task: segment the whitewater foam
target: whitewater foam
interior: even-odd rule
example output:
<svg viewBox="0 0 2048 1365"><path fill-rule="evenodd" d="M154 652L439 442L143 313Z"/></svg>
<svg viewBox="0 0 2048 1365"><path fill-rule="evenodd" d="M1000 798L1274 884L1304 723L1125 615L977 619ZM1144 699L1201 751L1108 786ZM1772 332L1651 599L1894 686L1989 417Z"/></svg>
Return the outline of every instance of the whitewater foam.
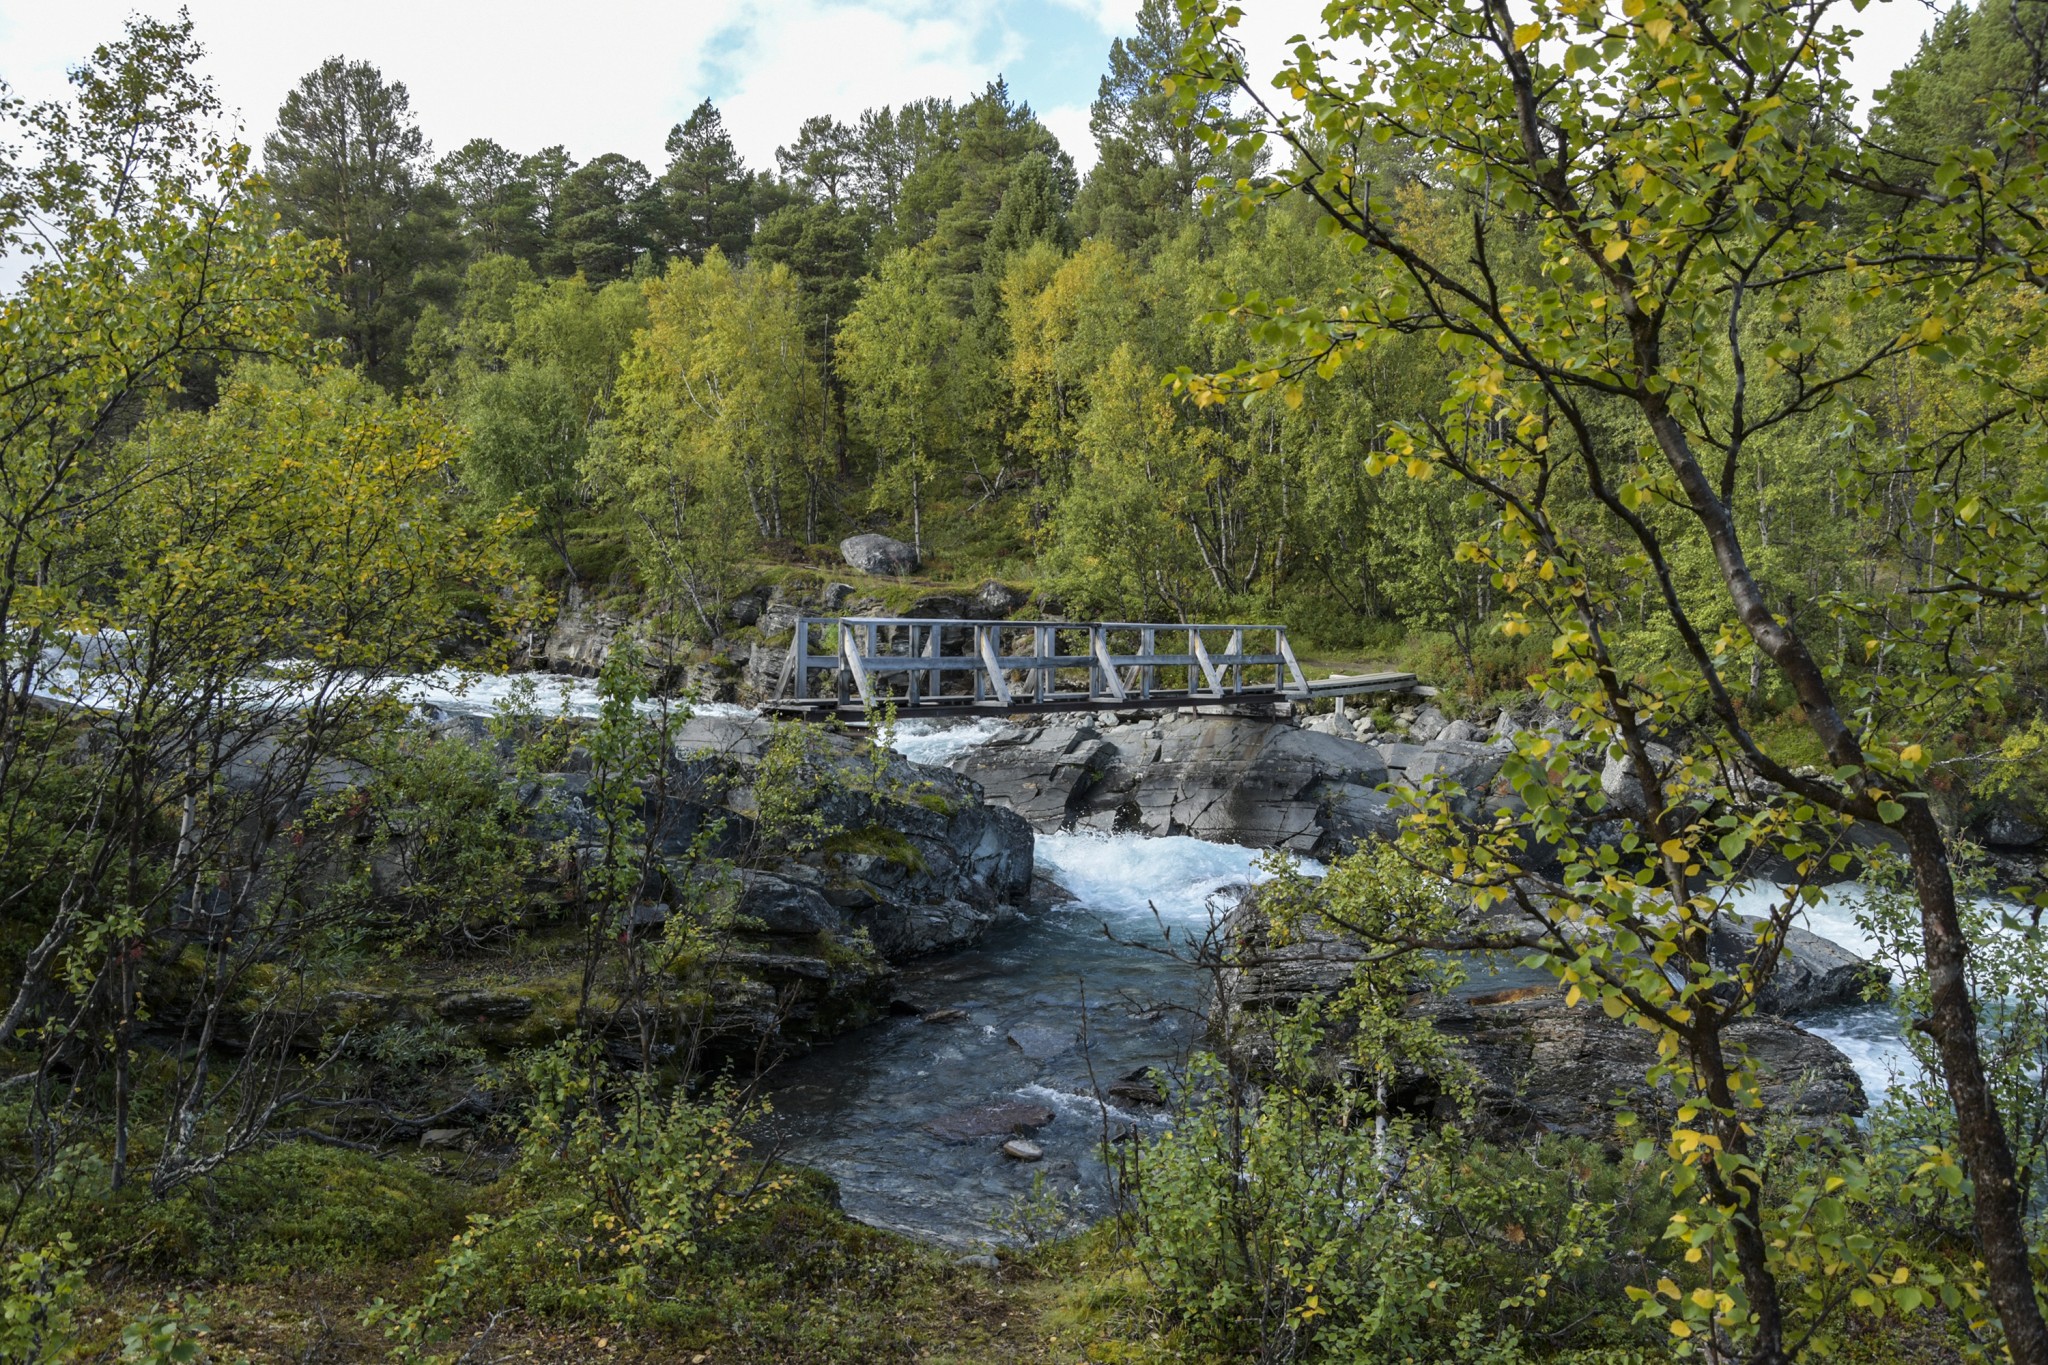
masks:
<svg viewBox="0 0 2048 1365"><path fill-rule="evenodd" d="M977 717L963 723L925 719L899 720L892 738L892 747L910 761L921 764L943 765L953 758L983 744L1007 727L1007 722L996 717Z"/></svg>
<svg viewBox="0 0 2048 1365"><path fill-rule="evenodd" d="M1079 832L1037 835L1036 858L1088 910L1115 922L1152 924L1154 906L1168 927L1201 928L1209 923L1211 898L1228 888L1252 885L1271 879L1268 850L1200 840L1187 836L1154 836ZM1322 875L1322 865L1302 858L1297 865L1309 875Z"/></svg>

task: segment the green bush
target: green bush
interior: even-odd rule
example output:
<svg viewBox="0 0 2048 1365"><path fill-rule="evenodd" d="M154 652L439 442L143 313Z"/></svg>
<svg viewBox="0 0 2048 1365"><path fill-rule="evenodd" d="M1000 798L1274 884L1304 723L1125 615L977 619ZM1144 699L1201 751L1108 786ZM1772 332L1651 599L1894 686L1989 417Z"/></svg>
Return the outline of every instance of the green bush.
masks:
<svg viewBox="0 0 2048 1365"><path fill-rule="evenodd" d="M1134 1251L1164 1315L1193 1346L1232 1359L1353 1362L1363 1365L1421 1360L1521 1362L1539 1341L1545 1354L1626 1346L1633 1335L1621 1266L1663 1231L1663 1210L1637 1202L1656 1187L1628 1164L1616 1164L1591 1145L1549 1137L1512 1151L1398 1122L1377 1130L1356 1095L1282 1078L1265 1089L1256 1108L1233 1099L1223 1072L1211 1062L1197 1069L1172 1131L1147 1145L1137 1163L1133 1215Z"/></svg>
<svg viewBox="0 0 2048 1365"><path fill-rule="evenodd" d="M168 1200L143 1206L134 1216L151 1232L156 1261L169 1270L224 1280L277 1278L299 1271L406 1261L459 1229L467 1201L461 1187L428 1173L401 1155L383 1156L295 1141L256 1151L223 1165L210 1180L181 1189Z"/></svg>
<svg viewBox="0 0 2048 1365"><path fill-rule="evenodd" d="M418 1303L405 1308L379 1301L369 1315L403 1351L418 1351L477 1308L513 1303L537 1314L596 1318L623 1323L659 1322L674 1303L677 1283L715 1231L770 1204L789 1184L789 1177L753 1157L743 1133L764 1111L723 1085L696 1099L679 1088L665 1094L650 1075L616 1077L569 1045L531 1054L524 1075L532 1097L519 1131L501 1212L473 1215L434 1268L428 1290Z"/></svg>

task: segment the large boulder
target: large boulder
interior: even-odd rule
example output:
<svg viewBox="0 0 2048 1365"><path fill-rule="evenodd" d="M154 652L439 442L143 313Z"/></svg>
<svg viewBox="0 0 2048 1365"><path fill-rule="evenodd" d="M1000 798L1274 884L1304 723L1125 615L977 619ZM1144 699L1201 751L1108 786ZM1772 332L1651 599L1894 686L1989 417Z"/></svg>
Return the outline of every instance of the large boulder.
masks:
<svg viewBox="0 0 2048 1365"><path fill-rule="evenodd" d="M1088 725L1045 726L1019 732L1014 742L973 749L952 761L954 769L971 774L995 800L1024 814L1041 830L1071 825L1198 838L1326 856L1338 850L1346 836L1332 827L1331 811L1350 807L1389 777L1377 749L1354 740L1299 729L1281 721L1240 716L1176 713L1148 722L1121 724L1105 732ZM1357 827L1365 817L1346 817L1343 829Z"/></svg>
<svg viewBox="0 0 2048 1365"><path fill-rule="evenodd" d="M1084 799L1116 757L1116 749L1090 724L1008 726L984 743L960 754L950 766L979 783L988 799L1019 814L1036 829L1059 830L1083 813Z"/></svg>
<svg viewBox="0 0 2048 1365"><path fill-rule="evenodd" d="M885 577L901 576L915 572L919 566L919 554L911 545L877 533L866 533L848 537L840 542L840 551L847 564L861 573Z"/></svg>
<svg viewBox="0 0 2048 1365"><path fill-rule="evenodd" d="M1610 807L1622 814L1640 816L1647 814L1647 801L1642 784L1627 753L1609 753L1601 774L1601 789ZM1649 743L1646 751L1661 780L1667 779L1678 766L1678 755L1663 744Z"/></svg>
<svg viewBox="0 0 2048 1365"><path fill-rule="evenodd" d="M1481 793L1493 780L1512 748L1507 744L1441 736L1417 748L1402 769L1402 782L1420 789L1437 783L1454 783L1469 794Z"/></svg>
<svg viewBox="0 0 2048 1365"><path fill-rule="evenodd" d="M974 616L979 619L1005 619L1023 607L1029 600L1029 593L994 580L988 580L978 589L971 600Z"/></svg>
<svg viewBox="0 0 2048 1365"><path fill-rule="evenodd" d="M823 876L822 894L891 961L967 946L991 928L1013 921L1030 904L1034 851L1033 829L1020 815L988 801L974 780L943 768L913 764L892 754L877 774L872 752L860 740L843 761L849 780L825 780L816 810L833 833L802 860Z"/></svg>
<svg viewBox="0 0 2048 1365"><path fill-rule="evenodd" d="M1545 986L1430 1002L1419 1009L1477 1078L1477 1118L1482 1129L1504 1136L1546 1131L1604 1140L1618 1137L1617 1116L1623 1112L1670 1114L1676 1104L1670 1089L1645 1079L1658 1062L1656 1035L1607 1015L1589 1002L1570 1008L1558 988ZM1861 1115L1867 1101L1853 1064L1824 1039L1780 1018L1760 1015L1736 1022L1728 1031L1729 1041L1746 1049L1759 1067L1764 1113L1814 1123ZM1410 1107L1444 1108L1435 1086L1417 1076L1404 1099Z"/></svg>
<svg viewBox="0 0 2048 1365"><path fill-rule="evenodd" d="M1414 1012L1431 1023L1475 1081L1475 1118L1481 1130L1503 1138L1544 1131L1611 1139L1620 1111L1665 1112L1673 1106L1670 1093L1645 1079L1657 1060L1655 1036L1583 1002L1572 1008L1554 982L1418 1001ZM1246 895L1225 921L1235 960L1220 978L1221 1008L1231 1015L1233 1044L1254 1066L1272 1063L1271 1023L1310 998L1329 998L1348 983L1367 952L1358 942L1312 925L1299 925L1285 942L1274 942L1256 892ZM1862 1114L1866 1099L1852 1063L1826 1040L1773 1015L1758 1015L1734 1024L1729 1036L1758 1060L1768 1112L1814 1122ZM1402 1108L1448 1118L1455 1108L1436 1081L1417 1068L1405 1070L1394 1099ZM1327 1060L1334 1072L1345 1069L1340 1038ZM1811 934L1803 936L1843 957L1854 957ZM1796 946L1801 955L1819 951L1803 941Z"/></svg>
<svg viewBox="0 0 2048 1365"><path fill-rule="evenodd" d="M1986 845L2002 850L2024 850L2038 848L2048 837L2048 831L2044 831L2037 812L2022 804L2005 798L1996 798L1985 803L1975 814L1970 823L1972 832Z"/></svg>
<svg viewBox="0 0 2048 1365"><path fill-rule="evenodd" d="M1891 979L1888 970L1811 931L1795 925L1788 927L1769 981L1758 999L1758 1008L1769 1014L1796 1016L1835 1006L1862 1003L1874 987L1881 987ZM1757 959L1760 920L1732 914L1720 918L1708 943L1709 959L1724 971Z"/></svg>

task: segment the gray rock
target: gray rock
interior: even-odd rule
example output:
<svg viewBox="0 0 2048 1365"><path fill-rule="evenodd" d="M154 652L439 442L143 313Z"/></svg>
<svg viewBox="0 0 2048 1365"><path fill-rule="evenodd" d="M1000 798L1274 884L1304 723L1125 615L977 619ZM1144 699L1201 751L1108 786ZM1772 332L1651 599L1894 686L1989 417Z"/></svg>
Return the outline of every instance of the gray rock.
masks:
<svg viewBox="0 0 2048 1365"><path fill-rule="evenodd" d="M924 1131L947 1143L959 1144L991 1137L1004 1137L1031 1134L1053 1122L1055 1115L1051 1107L1020 1101L1007 1101L977 1106L943 1115L922 1125Z"/></svg>
<svg viewBox="0 0 2048 1365"><path fill-rule="evenodd" d="M1003 1143L999 1150L1003 1156L1025 1163L1037 1162L1043 1159L1044 1153L1043 1148L1035 1142L1020 1138L1015 1138Z"/></svg>
<svg viewBox="0 0 2048 1365"><path fill-rule="evenodd" d="M1008 727L986 742L957 756L949 766L979 783L987 799L1018 813L1036 829L1059 830L1080 814L1082 799L1110 766L1117 752L1091 724L1080 723Z"/></svg>
<svg viewBox="0 0 2048 1365"><path fill-rule="evenodd" d="M1650 1086L1645 1075L1657 1062L1655 1036L1585 1003L1569 1009L1555 987L1534 987L1470 999L1431 1002L1421 1012L1479 1075L1478 1120L1481 1128L1503 1136L1545 1131L1611 1141L1616 1135L1615 1116L1624 1109L1642 1114L1671 1112L1676 1104L1668 1088ZM1760 1015L1732 1025L1729 1040L1744 1047L1758 1063L1766 1113L1817 1123L1862 1114L1867 1102L1853 1065L1828 1042L1784 1020Z"/></svg>
<svg viewBox="0 0 2048 1365"><path fill-rule="evenodd" d="M1391 742L1383 739L1376 742L1375 746L1389 770L1397 777L1406 773L1408 768L1419 760L1426 751L1423 745L1400 742Z"/></svg>
<svg viewBox="0 0 2048 1365"><path fill-rule="evenodd" d="M1026 1058L1035 1061L1047 1061L1073 1051L1079 1041L1073 1029L1061 1029L1039 1025L1017 1025L1008 1031L1005 1040L1020 1050Z"/></svg>
<svg viewBox="0 0 2048 1365"><path fill-rule="evenodd" d="M1829 1007L1864 1002L1872 988L1890 981L1889 971L1802 927L1795 925L1788 928L1769 982L1758 998L1758 1008L1769 1015L1796 1016ZM1709 960L1721 970L1732 970L1745 961L1754 962L1758 950L1757 933L1764 921L1730 914L1719 921L1708 943Z"/></svg>
<svg viewBox="0 0 2048 1365"><path fill-rule="evenodd" d="M1457 719L1446 726L1436 738L1440 741L1469 742L1483 739L1485 734L1466 719Z"/></svg>
<svg viewBox="0 0 2048 1365"><path fill-rule="evenodd" d="M1164 1107L1168 1101L1161 1074L1150 1067L1141 1067L1112 1082L1107 1088L1107 1094L1113 1099L1127 1103L1152 1107Z"/></svg>
<svg viewBox="0 0 2048 1365"><path fill-rule="evenodd" d="M802 980L823 983L830 982L835 974L831 964L823 958L797 953L734 951L728 950L719 955L718 960L721 966L740 971L756 978L778 983Z"/></svg>
<svg viewBox="0 0 2048 1365"><path fill-rule="evenodd" d="M789 936L809 936L824 932L838 933L844 926L844 915L814 887L762 872L742 869L738 872L739 892L735 910L743 918L758 922L766 932Z"/></svg>
<svg viewBox="0 0 2048 1365"><path fill-rule="evenodd" d="M984 1270L992 1272L1000 1270L1000 1263L996 1255L985 1253L974 1253L957 1257L952 1264L960 1268Z"/></svg>
<svg viewBox="0 0 2048 1365"><path fill-rule="evenodd" d="M2033 849L2048 839L2048 833L2036 819L2034 813L2011 801L1997 799L1972 821L1974 830L1985 845L2001 849Z"/></svg>
<svg viewBox="0 0 2048 1365"><path fill-rule="evenodd" d="M1423 1002L1414 1008L1475 1071L1478 1082L1476 1123L1488 1135L1507 1139L1534 1131L1562 1133L1613 1140L1616 1115L1625 1108L1644 1113L1670 1110L1671 1095L1649 1085L1645 1075L1657 1061L1655 1036L1586 1004L1569 1008L1559 987L1543 985ZM1226 922L1237 960L1221 981L1223 1006L1240 1015L1239 1045L1252 1063L1271 1063L1272 1043L1266 1024L1310 998L1326 998L1346 986L1365 951L1356 942L1305 925L1284 944L1271 944L1256 896L1247 896ZM1863 1113L1865 1098L1852 1064L1829 1043L1782 1019L1760 1015L1736 1024L1729 1035L1759 1060L1767 1108L1776 1113L1816 1122ZM1406 1075L1393 1098L1403 1108L1449 1119L1454 1109L1418 1070ZM1331 1065L1340 1071L1345 1062L1333 1055Z"/></svg>
<svg viewBox="0 0 2048 1365"><path fill-rule="evenodd" d="M862 573L886 577L905 575L916 571L919 566L919 557L912 545L872 532L848 537L840 542L840 551L848 565Z"/></svg>
<svg viewBox="0 0 2048 1365"><path fill-rule="evenodd" d="M771 589L760 587L739 595L728 605L726 614L734 623L743 627L755 625L761 618L768 604Z"/></svg>
<svg viewBox="0 0 2048 1365"><path fill-rule="evenodd" d="M1508 754L1502 745L1441 737L1425 745L1408 763L1402 772L1405 783L1418 789L1436 782L1454 782L1468 793L1478 793L1491 784Z"/></svg>
<svg viewBox="0 0 2048 1365"><path fill-rule="evenodd" d="M1159 835L1187 834L1204 839L1323 855L1336 850L1336 841L1323 824L1326 809L1349 794L1370 790L1388 780L1387 766L1376 748L1336 736L1306 731L1274 721L1233 716L1174 715L1141 729L1120 730L1115 737L1116 761L1086 797L1090 812L1113 815L1117 826Z"/></svg>
<svg viewBox="0 0 2048 1365"><path fill-rule="evenodd" d="M435 1128L424 1131L420 1136L418 1145L424 1150L456 1150L465 1146L470 1136L468 1129L456 1128Z"/></svg>
<svg viewBox="0 0 2048 1365"><path fill-rule="evenodd" d="M1321 809L1321 823L1326 836L1340 847L1354 847L1370 841L1391 842L1400 836L1402 813L1389 793L1351 785L1335 788Z"/></svg>
<svg viewBox="0 0 2048 1365"><path fill-rule="evenodd" d="M1639 816L1647 814L1647 803L1642 785L1627 755L1610 753L1605 762L1601 776L1601 789L1611 807L1621 814ZM1661 779L1668 776L1678 765L1678 756L1669 748L1659 743L1649 743L1647 752Z"/></svg>
<svg viewBox="0 0 2048 1365"><path fill-rule="evenodd" d="M991 579L982 585L973 596L971 604L976 619L1006 619L1029 601L1028 593Z"/></svg>
<svg viewBox="0 0 2048 1365"><path fill-rule="evenodd" d="M631 618L624 613L601 609L590 603L581 587L572 585L565 595L561 611L543 644L541 652L548 668L556 672L595 676L601 668L616 637L631 624Z"/></svg>
<svg viewBox="0 0 2048 1365"><path fill-rule="evenodd" d="M1415 742L1425 744L1439 736L1450 723L1443 713L1433 703L1420 708L1405 727Z"/></svg>

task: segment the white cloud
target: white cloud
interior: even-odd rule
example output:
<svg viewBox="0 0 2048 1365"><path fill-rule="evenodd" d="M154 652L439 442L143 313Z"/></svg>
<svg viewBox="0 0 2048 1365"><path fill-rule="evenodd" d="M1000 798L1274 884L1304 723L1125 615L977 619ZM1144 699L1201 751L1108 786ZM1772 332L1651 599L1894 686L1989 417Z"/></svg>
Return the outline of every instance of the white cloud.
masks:
<svg viewBox="0 0 2048 1365"><path fill-rule="evenodd" d="M934 96L965 97L1021 55L1017 41L1000 26L994 0L969 0L965 3L847 4L823 0L770 0L754 5L720 29L694 69L694 84L712 92L740 151L751 165L772 167L774 147L789 140L803 118L825 113L851 122L863 109Z"/></svg>
<svg viewBox="0 0 2048 1365"><path fill-rule="evenodd" d="M585 0L571 7L535 1L363 0L346 7L267 3L257 0L186 0L221 95L249 132L260 139L297 78L332 54L367 60L408 87L415 115L439 151L485 135L523 152L559 141L580 159L618 150L660 169L667 130L708 94L717 100L748 162L771 166L773 152L810 113L856 116L862 108L931 94L968 95L1019 55L993 1L840 4L827 0L705 0L658 6L630 0ZM176 12L172 0L0 0L0 76L30 97L60 93L64 68L119 33L124 17L136 8L168 17Z"/></svg>
<svg viewBox="0 0 2048 1365"><path fill-rule="evenodd" d="M1036 111L1040 121L1056 135L1061 145L1072 157L1078 171L1084 175L1092 168L1097 158L1095 142L1089 126L1090 108L1085 105L1062 105Z"/></svg>
<svg viewBox="0 0 2048 1365"><path fill-rule="evenodd" d="M287 91L303 73L334 53L371 61L409 87L416 115L440 151L484 135L523 151L560 141L581 159L622 150L659 170L666 131L707 94L717 100L749 164L765 166L805 115L828 112L849 119L865 107L931 95L967 96L1025 55L1024 18L1043 25L1042 0L693 0L671 6L640 0L585 0L566 8L556 0L359 0L346 7L260 0L187 0L221 94L252 136L262 137ZM176 0L0 0L0 76L30 98L60 93L65 67L117 33L131 9L174 15ZM1893 0L1841 18L1862 30L1848 74L1865 99L1910 57L1933 12L1919 0ZM1321 0L1246 0L1242 34L1260 80L1283 62L1289 35L1317 28ZM1041 114L1079 161L1093 157L1084 108L1067 92ZM1130 31L1136 0L1052 0L1055 12L1081 14L1106 34Z"/></svg>
<svg viewBox="0 0 2048 1365"><path fill-rule="evenodd" d="M1124 35L1135 31L1135 21L1138 5L1132 0L1053 0L1056 4L1090 19L1104 35Z"/></svg>

